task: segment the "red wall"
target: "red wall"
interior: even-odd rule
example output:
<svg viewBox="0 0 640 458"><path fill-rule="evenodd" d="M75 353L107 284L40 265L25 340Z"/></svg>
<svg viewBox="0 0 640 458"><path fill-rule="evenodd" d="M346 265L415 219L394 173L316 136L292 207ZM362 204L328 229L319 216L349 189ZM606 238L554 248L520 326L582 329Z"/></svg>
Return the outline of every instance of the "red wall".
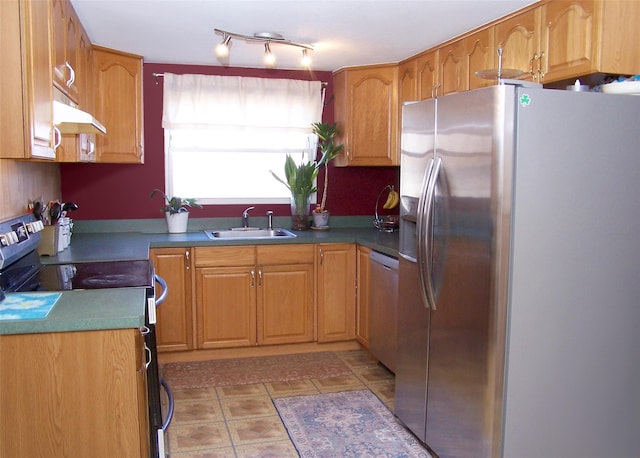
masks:
<svg viewBox="0 0 640 458"><path fill-rule="evenodd" d="M151 74L167 72L179 74L187 73L274 78L289 78L324 81L329 83L326 96L327 105L324 110L323 121L333 122L333 81L331 72L277 70L145 63L143 80L145 164L141 165L93 164L61 164L62 197L63 201L76 201L80 209L72 214L75 220L109 219L133 219L158 218L162 216L159 210L162 205L160 197L155 196L151 202L148 197L153 188L164 189L164 134L161 126L162 108L162 78L158 79L159 85ZM395 167L357 167L337 168L330 165L329 186L327 208L335 216L373 215L375 200L379 191L387 184L399 185L399 169ZM201 209L192 209L192 217L216 217L239 216L245 205L209 205ZM256 205L256 215L270 209L278 215L290 214L289 205ZM319 189L323 179L320 175Z"/></svg>

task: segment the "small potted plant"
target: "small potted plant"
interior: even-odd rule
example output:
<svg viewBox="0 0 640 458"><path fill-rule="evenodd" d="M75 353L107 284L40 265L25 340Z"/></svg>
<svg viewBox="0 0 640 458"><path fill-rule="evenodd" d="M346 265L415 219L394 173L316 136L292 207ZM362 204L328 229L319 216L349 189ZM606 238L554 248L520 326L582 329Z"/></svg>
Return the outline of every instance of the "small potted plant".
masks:
<svg viewBox="0 0 640 458"><path fill-rule="evenodd" d="M312 215L314 222L313 227L319 229L328 229L329 213L326 209L326 200L328 192L328 171L329 173L328 163L334 159L343 151L343 144L335 144L335 138L338 134L337 123L330 124L322 122L312 123L313 131L318 136L318 148L321 154L321 157L318 163L318 167L324 166L325 168L323 192L321 202L314 210Z"/></svg>
<svg viewBox="0 0 640 458"><path fill-rule="evenodd" d="M289 154L285 161L285 180L282 179L272 171L270 171L274 178L283 184L291 191L292 230L308 230L308 222L310 199L311 196L317 189L314 183L318 173L318 164L312 161L304 162L298 165Z"/></svg>
<svg viewBox="0 0 640 458"><path fill-rule="evenodd" d="M189 212L188 207L202 208L202 206L197 203L197 199L193 198L170 197L159 189L154 189L148 198L152 199L157 192L164 197L165 202L165 206L161 208L161 212L165 213L169 233L183 233L187 231L187 228Z"/></svg>

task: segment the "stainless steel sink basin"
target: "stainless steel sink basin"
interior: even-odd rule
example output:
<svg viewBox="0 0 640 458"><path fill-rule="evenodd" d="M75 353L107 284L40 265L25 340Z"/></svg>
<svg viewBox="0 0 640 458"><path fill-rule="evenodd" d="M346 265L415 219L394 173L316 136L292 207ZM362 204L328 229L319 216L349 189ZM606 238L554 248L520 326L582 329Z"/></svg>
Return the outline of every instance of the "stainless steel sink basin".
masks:
<svg viewBox="0 0 640 458"><path fill-rule="evenodd" d="M213 240L218 240L231 239L235 240L242 239L273 239L292 238L297 237L297 235L284 228L275 228L271 229L265 228L234 228L223 230L206 230L204 231L209 238Z"/></svg>

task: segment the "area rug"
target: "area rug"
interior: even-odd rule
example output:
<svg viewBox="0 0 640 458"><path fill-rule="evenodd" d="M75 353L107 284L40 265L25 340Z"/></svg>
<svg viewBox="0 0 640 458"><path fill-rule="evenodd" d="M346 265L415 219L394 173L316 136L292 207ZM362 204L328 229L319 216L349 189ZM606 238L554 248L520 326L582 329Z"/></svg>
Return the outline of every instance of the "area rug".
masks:
<svg viewBox="0 0 640 458"><path fill-rule="evenodd" d="M391 457L395 458L424 457L431 456L422 446L417 439L401 426L395 419L393 415L370 390L362 390L274 399L273 402L297 450L301 457L325 458L344 457Z"/></svg>
<svg viewBox="0 0 640 458"><path fill-rule="evenodd" d="M351 369L337 356L331 352L318 352L286 355L268 356L207 361L163 364L160 369L163 377L174 390L220 386L242 385L266 382L283 382L295 380L318 379L351 375Z"/></svg>

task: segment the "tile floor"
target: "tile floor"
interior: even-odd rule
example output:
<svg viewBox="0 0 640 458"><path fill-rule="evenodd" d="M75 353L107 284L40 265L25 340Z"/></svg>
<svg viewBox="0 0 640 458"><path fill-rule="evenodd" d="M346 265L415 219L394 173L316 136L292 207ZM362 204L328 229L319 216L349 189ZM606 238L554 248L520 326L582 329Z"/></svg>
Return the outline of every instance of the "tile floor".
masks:
<svg viewBox="0 0 640 458"><path fill-rule="evenodd" d="M297 457L298 455L272 402L273 398L351 390L371 389L392 411L394 399L394 375L369 357L365 351L347 351L335 353L352 369L353 375L326 379L317 379L272 383L204 388L184 390L174 390L175 406L174 417L169 429L167 441L170 458L267 457Z"/></svg>

